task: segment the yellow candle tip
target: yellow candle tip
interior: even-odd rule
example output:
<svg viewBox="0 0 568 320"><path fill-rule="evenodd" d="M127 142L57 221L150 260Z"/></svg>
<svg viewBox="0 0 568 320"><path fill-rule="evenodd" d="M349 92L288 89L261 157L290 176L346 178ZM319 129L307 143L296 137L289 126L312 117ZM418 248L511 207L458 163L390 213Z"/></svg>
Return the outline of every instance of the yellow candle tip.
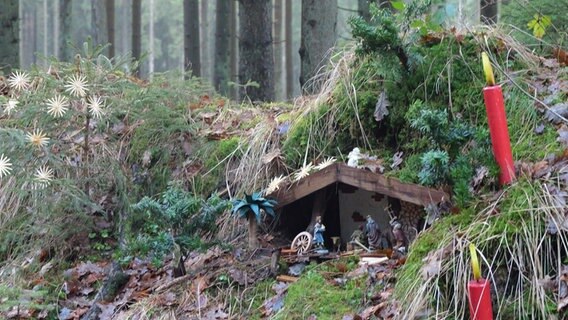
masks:
<svg viewBox="0 0 568 320"><path fill-rule="evenodd" d="M482 52L482 60L483 68L487 85L491 86L495 85L495 80L491 63L488 56L486 52Z"/></svg>
<svg viewBox="0 0 568 320"><path fill-rule="evenodd" d="M472 265L474 279L477 280L481 279L481 272L480 265L478 259L475 245L472 242L469 246L470 253L471 257L471 267Z"/></svg>

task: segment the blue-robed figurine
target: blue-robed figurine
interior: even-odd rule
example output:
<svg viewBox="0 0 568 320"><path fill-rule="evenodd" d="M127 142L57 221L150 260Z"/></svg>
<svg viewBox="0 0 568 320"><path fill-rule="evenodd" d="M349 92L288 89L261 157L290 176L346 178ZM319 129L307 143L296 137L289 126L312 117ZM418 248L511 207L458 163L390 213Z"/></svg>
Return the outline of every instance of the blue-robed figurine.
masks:
<svg viewBox="0 0 568 320"><path fill-rule="evenodd" d="M322 223L321 218L321 216L317 216L316 219L316 223L314 227L314 245L318 248L323 248L324 244L324 241L323 234L325 231L325 227Z"/></svg>

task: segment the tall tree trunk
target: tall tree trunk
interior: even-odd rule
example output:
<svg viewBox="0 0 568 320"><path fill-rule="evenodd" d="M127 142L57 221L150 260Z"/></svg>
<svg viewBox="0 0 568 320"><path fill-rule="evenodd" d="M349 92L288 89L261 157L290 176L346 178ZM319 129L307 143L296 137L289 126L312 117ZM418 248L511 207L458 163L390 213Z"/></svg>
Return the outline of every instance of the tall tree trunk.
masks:
<svg viewBox="0 0 568 320"><path fill-rule="evenodd" d="M241 7L239 20L240 24L239 55L239 67L240 65L239 78L240 84L244 85L251 81L258 83L258 87L253 86L243 87L243 96L247 96L253 101L270 101L274 100L274 67L272 43L272 19L270 0L239 0Z"/></svg>
<svg viewBox="0 0 568 320"><path fill-rule="evenodd" d="M91 3L92 16L91 14L92 22L92 29L93 39L94 45L106 45L108 41L107 22L107 11L105 7L105 0L93 0ZM107 49L105 51L106 55L108 55Z"/></svg>
<svg viewBox="0 0 568 320"><path fill-rule="evenodd" d="M141 56L141 0L133 0L132 5L132 20L131 18L132 25L132 30L131 34L132 38L132 57L137 61L139 61ZM139 75L139 66L137 70L133 70L134 75Z"/></svg>
<svg viewBox="0 0 568 320"><path fill-rule="evenodd" d="M230 60L231 56L226 53L230 52L230 35L229 28L231 9L231 1L223 0L217 0L216 21L215 53L213 82L216 89L224 95L228 95L228 85L230 70Z"/></svg>
<svg viewBox="0 0 568 320"><path fill-rule="evenodd" d="M284 84L283 76L284 72L283 55L283 38L282 34L283 28L283 0L274 0L274 11L273 9L274 17L273 27L274 41L274 52L275 74L275 96L277 100L284 100L284 93L283 82Z"/></svg>
<svg viewBox="0 0 568 320"><path fill-rule="evenodd" d="M2 8L0 11L0 70L6 74L10 73L12 68L19 68L19 0L5 0L2 4Z"/></svg>
<svg viewBox="0 0 568 320"><path fill-rule="evenodd" d="M48 12L48 2L49 1L45 0L43 2L43 18L42 16L43 22L43 31L42 29L43 37L43 54L44 58L47 58L49 54L48 49L48 30L49 18L50 14Z"/></svg>
<svg viewBox="0 0 568 320"><path fill-rule="evenodd" d="M369 21L371 16L370 14L369 7L369 0L358 0L358 11L359 15L367 21Z"/></svg>
<svg viewBox="0 0 568 320"><path fill-rule="evenodd" d="M171 57L169 49L169 45L174 42L168 32L163 33L159 32L161 35L160 39L161 55L163 63L161 69L156 68L156 71L167 71L173 69L174 67L171 62ZM168 22L168 17L162 17L157 24L157 30L168 30L169 27Z"/></svg>
<svg viewBox="0 0 568 320"><path fill-rule="evenodd" d="M71 29L72 19L72 0L60 0L59 20L60 26L60 33L59 54L60 60L65 61L71 61L72 54L71 51L72 33Z"/></svg>
<svg viewBox="0 0 568 320"><path fill-rule="evenodd" d="M120 53L125 54L130 51L131 40L131 34L129 34L129 26L133 25L129 22L130 12L131 6L130 7L131 0L121 0L121 13L120 11L121 18L121 49Z"/></svg>
<svg viewBox="0 0 568 320"><path fill-rule="evenodd" d="M59 5L59 1L53 4L53 25L52 23L53 31L53 40L52 44L53 48L53 55L57 58L59 58L60 44L60 31L59 33L60 27L60 18L59 11L60 7Z"/></svg>
<svg viewBox="0 0 568 320"><path fill-rule="evenodd" d="M315 84L309 88L304 88L305 83L317 74L322 66L326 63L325 59L328 52L334 45L336 40L337 12L337 0L302 0L302 6L301 37L301 44L299 52L301 59L301 63L300 84L307 93L311 94L319 91L319 86Z"/></svg>
<svg viewBox="0 0 568 320"><path fill-rule="evenodd" d="M209 57L209 34L208 11L208 5L209 5L207 0L200 0L200 16L199 18L200 26L199 30L200 34L200 59L201 71L200 73L203 78L210 79L210 75L209 68L210 64Z"/></svg>
<svg viewBox="0 0 568 320"><path fill-rule="evenodd" d="M293 17L293 13L292 8L293 0L285 0L285 53L286 75L286 98L289 99L293 97L294 91L294 71L293 54L294 56L293 47Z"/></svg>
<svg viewBox="0 0 568 320"><path fill-rule="evenodd" d="M249 213L248 220L248 241L249 249L256 249L259 247L259 243L257 234L258 226L255 216L251 213Z"/></svg>
<svg viewBox="0 0 568 320"><path fill-rule="evenodd" d="M186 71L192 70L192 74L199 77L201 74L200 51L199 44L200 46L199 23L199 0L184 0L184 61Z"/></svg>
<svg viewBox="0 0 568 320"><path fill-rule="evenodd" d="M37 17L37 10L35 6L34 7L32 13L31 23L32 27L31 26L30 31L31 33L30 38L32 41L32 49L30 53L31 53L32 59L32 64L37 64L37 56L36 54L38 50L37 23L38 22Z"/></svg>
<svg viewBox="0 0 568 320"><path fill-rule="evenodd" d="M150 80L153 76L154 70L155 55L154 42L154 15L155 11L154 4L154 0L150 0L149 3L149 9L150 13L149 22L149 52L148 63L149 61L148 68Z"/></svg>
<svg viewBox="0 0 568 320"><path fill-rule="evenodd" d="M480 0L480 18L481 22L490 25L497 23L498 19L498 0Z"/></svg>
<svg viewBox="0 0 568 320"><path fill-rule="evenodd" d="M108 49L108 54L111 58L115 56L116 47L115 40L115 0L106 0L106 6L105 4L107 23L107 28L108 42L110 45Z"/></svg>
<svg viewBox="0 0 568 320"><path fill-rule="evenodd" d="M232 0L230 9L230 80L235 83L239 82L238 81L238 18L238 7L236 1ZM236 87L232 87L231 91L231 95L235 100L239 100L238 90Z"/></svg>

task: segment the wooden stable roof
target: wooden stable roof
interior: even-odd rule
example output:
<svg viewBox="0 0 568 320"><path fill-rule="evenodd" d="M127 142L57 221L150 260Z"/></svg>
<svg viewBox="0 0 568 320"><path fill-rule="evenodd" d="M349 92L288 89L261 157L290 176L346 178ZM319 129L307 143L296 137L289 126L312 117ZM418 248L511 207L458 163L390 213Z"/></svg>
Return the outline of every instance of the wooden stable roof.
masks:
<svg viewBox="0 0 568 320"><path fill-rule="evenodd" d="M449 195L445 192L440 190L429 188L416 184L404 183L397 179L385 177L384 175L376 173L363 169L353 168L341 163L336 163L325 168L287 186L283 186L278 190L266 196L274 198L278 201L277 208L282 207L335 183L342 183L368 191L375 192L408 202L423 206L434 204L449 200Z"/></svg>

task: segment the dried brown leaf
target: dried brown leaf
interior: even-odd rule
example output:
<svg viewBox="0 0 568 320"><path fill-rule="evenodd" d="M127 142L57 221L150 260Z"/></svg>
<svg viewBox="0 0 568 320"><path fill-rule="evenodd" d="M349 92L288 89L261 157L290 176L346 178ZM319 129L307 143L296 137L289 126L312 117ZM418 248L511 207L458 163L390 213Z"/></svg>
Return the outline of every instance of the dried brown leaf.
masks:
<svg viewBox="0 0 568 320"><path fill-rule="evenodd" d="M482 166L476 169L476 173L472 181L471 186L474 190L478 190L477 189L481 184L483 181L487 176L489 172L488 168L484 166Z"/></svg>
<svg viewBox="0 0 568 320"><path fill-rule="evenodd" d="M567 118L568 116L568 103L559 103L549 108L545 113L545 118L549 120L551 122L555 124L559 124L562 123L563 119L561 118Z"/></svg>
<svg viewBox="0 0 568 320"><path fill-rule="evenodd" d="M384 119L384 117L388 115L389 113L388 109L391 105L390 101L388 99L386 92L383 90L379 95L375 108L374 115L375 121L379 122Z"/></svg>
<svg viewBox="0 0 568 320"><path fill-rule="evenodd" d="M75 267L75 271L76 270L79 277L83 277L84 275L94 273L99 274L103 274L104 272L104 267L98 264L93 263L89 262L84 262Z"/></svg>
<svg viewBox="0 0 568 320"><path fill-rule="evenodd" d="M403 161L403 153L401 150L400 152L396 152L393 156L393 162L390 167L393 169L393 170L398 168Z"/></svg>
<svg viewBox="0 0 568 320"><path fill-rule="evenodd" d="M283 157L280 149L278 148L276 148L262 156L261 160L263 164L267 164L271 163L276 160L277 161L279 161L283 159Z"/></svg>
<svg viewBox="0 0 568 320"><path fill-rule="evenodd" d="M222 306L219 305L219 306L208 311L204 314L204 318L202 319L211 320L215 320L228 319L229 317L229 315L222 310Z"/></svg>
<svg viewBox="0 0 568 320"><path fill-rule="evenodd" d="M567 127L564 125L557 131L558 135L557 141L561 143L566 147L568 147L568 127Z"/></svg>
<svg viewBox="0 0 568 320"><path fill-rule="evenodd" d="M379 303L378 305L372 306L365 309L360 315L363 320L366 320L371 319L372 316L376 316L381 306Z"/></svg>
<svg viewBox="0 0 568 320"><path fill-rule="evenodd" d="M554 291L556 288L556 280L550 276L548 275L546 275L544 279L541 279L537 281L538 285L542 286L545 290L550 291Z"/></svg>

